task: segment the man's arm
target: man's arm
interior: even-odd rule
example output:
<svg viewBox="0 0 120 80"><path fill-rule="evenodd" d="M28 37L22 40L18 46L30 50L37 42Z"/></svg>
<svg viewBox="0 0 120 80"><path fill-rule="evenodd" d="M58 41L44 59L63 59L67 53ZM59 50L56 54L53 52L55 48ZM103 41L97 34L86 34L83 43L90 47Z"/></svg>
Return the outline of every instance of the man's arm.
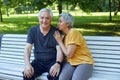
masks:
<svg viewBox="0 0 120 80"><path fill-rule="evenodd" d="M56 46L57 52L57 53L56 61L62 62L63 60L63 53L60 47L61 46Z"/></svg>
<svg viewBox="0 0 120 80"><path fill-rule="evenodd" d="M56 46L57 53L56 58L56 63L51 67L50 71L50 75L54 77L54 76L58 76L60 72L61 65L59 64L63 61L63 54L61 49L60 46ZM57 62L61 62L59 63Z"/></svg>
<svg viewBox="0 0 120 80"><path fill-rule="evenodd" d="M29 78L30 77L32 76L34 72L33 68L30 63L30 59L32 47L32 44L28 43L27 42L24 52L24 57L25 65L24 72L24 76Z"/></svg>
<svg viewBox="0 0 120 80"><path fill-rule="evenodd" d="M27 43L24 50L24 57L25 65L31 64L30 63L30 59L32 47L32 44Z"/></svg>

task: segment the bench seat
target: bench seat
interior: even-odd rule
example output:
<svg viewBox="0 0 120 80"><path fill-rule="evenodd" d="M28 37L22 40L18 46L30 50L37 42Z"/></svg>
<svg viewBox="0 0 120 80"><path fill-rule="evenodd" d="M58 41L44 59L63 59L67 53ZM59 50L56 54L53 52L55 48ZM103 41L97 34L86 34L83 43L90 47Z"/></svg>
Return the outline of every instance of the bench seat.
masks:
<svg viewBox="0 0 120 80"><path fill-rule="evenodd" d="M88 80L119 80L120 78L120 37L106 36L84 36L87 42L87 44L92 54L95 61L95 63L92 77ZM23 59L25 44L26 46L26 39L27 35L25 34L4 34L2 38L0 54L0 80L22 80L22 72L24 69L24 57ZM46 78L47 73L44 73L43 75L36 79L37 80L47 80L47 76ZM31 61L35 58L34 57L33 52L32 50Z"/></svg>

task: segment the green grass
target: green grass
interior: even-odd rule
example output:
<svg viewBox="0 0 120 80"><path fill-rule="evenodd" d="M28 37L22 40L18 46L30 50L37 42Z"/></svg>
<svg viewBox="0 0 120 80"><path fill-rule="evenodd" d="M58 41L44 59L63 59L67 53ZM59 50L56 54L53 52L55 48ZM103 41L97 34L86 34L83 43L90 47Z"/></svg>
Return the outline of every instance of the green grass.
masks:
<svg viewBox="0 0 120 80"><path fill-rule="evenodd" d="M92 16L88 15L84 15L84 14L80 16L78 13L76 14L73 13L74 17L75 17L75 21L74 28L75 28L80 31L83 35L88 35L95 36L93 35L104 36L120 36L120 15L116 16L114 16L113 15L112 20L110 23L109 18L110 17L105 14L104 16L103 13L97 14L99 13L93 13ZM11 15L8 17L7 18L4 14L3 19L5 21L1 22L0 23L0 34L27 34L29 28L33 26L38 25L38 19L36 15L30 14L23 14L21 15ZM58 17L58 15L57 15L55 16L54 17L52 23L55 27L57 25Z"/></svg>

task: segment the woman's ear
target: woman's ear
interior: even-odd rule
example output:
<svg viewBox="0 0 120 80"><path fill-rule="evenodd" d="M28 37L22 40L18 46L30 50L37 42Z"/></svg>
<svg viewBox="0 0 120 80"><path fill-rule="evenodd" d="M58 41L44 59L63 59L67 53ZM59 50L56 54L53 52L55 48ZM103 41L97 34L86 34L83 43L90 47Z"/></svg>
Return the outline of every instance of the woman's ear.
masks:
<svg viewBox="0 0 120 80"><path fill-rule="evenodd" d="M70 23L67 23L68 28L71 28Z"/></svg>

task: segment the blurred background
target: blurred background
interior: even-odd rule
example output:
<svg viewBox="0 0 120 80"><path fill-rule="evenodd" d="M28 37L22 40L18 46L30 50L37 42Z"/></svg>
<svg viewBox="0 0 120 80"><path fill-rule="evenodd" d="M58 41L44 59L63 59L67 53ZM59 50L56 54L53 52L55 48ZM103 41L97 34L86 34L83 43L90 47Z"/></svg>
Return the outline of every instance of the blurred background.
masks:
<svg viewBox="0 0 120 80"><path fill-rule="evenodd" d="M0 0L0 34L25 34L27 33L29 28L33 26L38 25L38 21L37 14L40 9L45 7L51 9L53 12L54 17L52 23L52 25L57 26L58 19L58 15L63 12L67 12L72 14L74 16L75 20L74 28L75 28L85 35L90 35L109 36L120 36L120 12L119 14L120 8L120 0Z"/></svg>

